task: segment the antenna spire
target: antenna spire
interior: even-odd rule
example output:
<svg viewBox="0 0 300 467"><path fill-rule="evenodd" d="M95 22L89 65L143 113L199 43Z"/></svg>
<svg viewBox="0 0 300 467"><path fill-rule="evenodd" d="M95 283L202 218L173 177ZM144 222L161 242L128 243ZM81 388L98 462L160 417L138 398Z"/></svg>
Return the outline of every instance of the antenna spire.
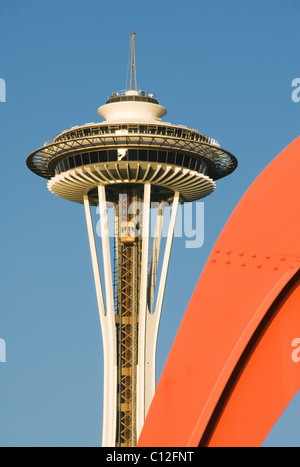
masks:
<svg viewBox="0 0 300 467"><path fill-rule="evenodd" d="M136 70L135 51L135 33L136 32L132 31L131 36L131 64L130 83L130 90L134 89L133 88L133 73L134 75L135 85L135 89L137 92L137 85Z"/></svg>

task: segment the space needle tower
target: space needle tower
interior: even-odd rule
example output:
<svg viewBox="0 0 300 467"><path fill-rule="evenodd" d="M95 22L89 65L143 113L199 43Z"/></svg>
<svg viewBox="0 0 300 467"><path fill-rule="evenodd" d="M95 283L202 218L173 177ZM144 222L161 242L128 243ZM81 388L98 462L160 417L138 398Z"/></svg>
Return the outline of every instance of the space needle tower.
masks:
<svg viewBox="0 0 300 467"><path fill-rule="evenodd" d="M157 337L163 302L176 219L179 204L199 200L215 191L215 181L232 173L238 164L236 158L210 137L181 125L175 125L161 121L168 111L157 102L156 96L137 89L135 54L135 33L131 33L131 53L130 86L126 91L114 92L98 111L104 121L74 127L61 133L28 156L26 165L36 174L48 180L48 188L51 193L70 201L84 204L102 333L104 366L103 421L103 433L102 446L113 447L130 447L136 444L155 391L155 365ZM100 213L100 235L96 237L90 209L97 206ZM166 242L161 241L167 202L171 207ZM155 233L150 241L150 223L152 202L156 205ZM114 235L109 234L109 213L113 209Z"/></svg>

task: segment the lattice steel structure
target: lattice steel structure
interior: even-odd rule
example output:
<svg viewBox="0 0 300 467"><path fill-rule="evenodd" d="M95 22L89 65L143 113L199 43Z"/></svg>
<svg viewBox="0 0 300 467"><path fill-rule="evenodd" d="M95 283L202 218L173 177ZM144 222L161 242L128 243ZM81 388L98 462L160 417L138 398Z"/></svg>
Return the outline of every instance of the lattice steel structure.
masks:
<svg viewBox="0 0 300 467"><path fill-rule="evenodd" d="M233 155L221 148L216 141L198 132L179 125L160 122L166 111L152 94L132 89L114 94L97 111L105 120L101 123L86 124L61 133L27 157L27 165L36 174L49 180L48 187L53 194L71 201L84 204L85 209L104 347L104 379L103 446L135 446L155 390L155 369L156 345L177 212L179 203L190 202L204 197L214 192L216 180L233 172L238 164ZM101 281L91 207L100 205L100 218L104 280ZM165 202L173 203L160 275L158 270ZM112 262L111 243L109 239L107 201L113 205L115 218L114 268ZM158 204L155 232L152 249L150 253L150 208L153 201ZM138 222L128 208L133 202L140 207ZM103 281L105 285L105 300L102 286Z"/></svg>

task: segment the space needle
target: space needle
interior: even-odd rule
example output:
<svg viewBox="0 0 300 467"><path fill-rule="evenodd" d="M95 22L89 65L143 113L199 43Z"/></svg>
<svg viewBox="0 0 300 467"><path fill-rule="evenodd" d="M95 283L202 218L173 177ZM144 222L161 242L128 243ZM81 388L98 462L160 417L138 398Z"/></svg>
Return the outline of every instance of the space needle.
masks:
<svg viewBox="0 0 300 467"><path fill-rule="evenodd" d="M155 367L157 338L164 297L177 213L179 204L195 201L210 195L216 188L215 181L232 173L238 164L236 158L213 139L195 130L161 121L168 111L158 103L154 94L137 89L135 53L135 33L131 32L131 47L130 86L126 91L114 92L97 111L104 121L74 127L61 133L28 156L27 165L32 172L48 180L48 188L50 192L64 199L84 205L102 334L104 367L103 416L102 447L130 447L136 444L155 391ZM166 202L171 205L166 242L163 249L162 234ZM100 213L100 239L96 237L91 210L96 205ZM150 217L152 202L157 206L154 237L150 242ZM114 211L114 235L112 239L109 233L109 205ZM157 268L161 257L161 269ZM99 256L100 242L102 251Z"/></svg>

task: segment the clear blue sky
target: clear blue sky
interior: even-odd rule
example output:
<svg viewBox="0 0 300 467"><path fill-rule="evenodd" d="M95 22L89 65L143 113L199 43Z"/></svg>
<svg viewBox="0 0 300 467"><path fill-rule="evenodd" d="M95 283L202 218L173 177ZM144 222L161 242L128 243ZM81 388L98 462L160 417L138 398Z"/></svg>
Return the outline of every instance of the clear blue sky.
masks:
<svg viewBox="0 0 300 467"><path fill-rule="evenodd" d="M0 335L7 343L7 363L0 365L0 446L99 446L101 438L102 398L102 344L83 207L54 197L47 190L45 181L30 173L25 165L25 157L50 137L72 126L100 120L96 111L111 92L125 88L127 71L130 31L135 30L138 87L154 93L169 112L164 120L194 128L215 138L239 159L239 167L233 175L218 182L216 192L205 200L205 244L200 250L186 250L181 239L175 241L158 344L158 377L161 372L185 310L210 251L232 211L247 188L274 157L299 135L300 105L291 100L293 78L300 77L299 58L300 35L299 30L300 0L166 0L160 1L44 0L2 0L0 22L0 78L5 79L7 87L7 102L0 104L0 152L2 173L1 194L1 294ZM300 393L267 438L265 445L300 445Z"/></svg>

